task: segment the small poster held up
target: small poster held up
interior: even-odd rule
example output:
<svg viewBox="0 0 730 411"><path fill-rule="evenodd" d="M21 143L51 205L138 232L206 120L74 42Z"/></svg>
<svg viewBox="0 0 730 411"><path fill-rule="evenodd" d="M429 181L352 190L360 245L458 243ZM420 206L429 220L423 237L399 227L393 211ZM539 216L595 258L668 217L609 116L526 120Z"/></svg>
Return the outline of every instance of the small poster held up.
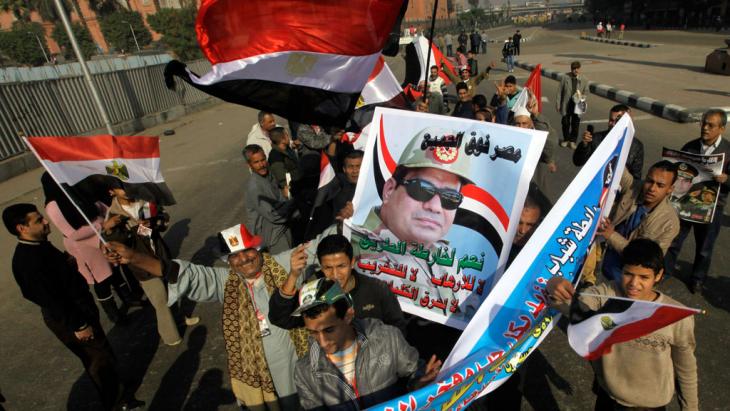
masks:
<svg viewBox="0 0 730 411"><path fill-rule="evenodd" d="M704 155L663 148L662 155L663 159L673 162L677 165L677 175L670 201L678 212L680 218L686 221L705 224L711 223L717 203L720 184L714 180L714 176L721 174L724 160L724 153Z"/></svg>

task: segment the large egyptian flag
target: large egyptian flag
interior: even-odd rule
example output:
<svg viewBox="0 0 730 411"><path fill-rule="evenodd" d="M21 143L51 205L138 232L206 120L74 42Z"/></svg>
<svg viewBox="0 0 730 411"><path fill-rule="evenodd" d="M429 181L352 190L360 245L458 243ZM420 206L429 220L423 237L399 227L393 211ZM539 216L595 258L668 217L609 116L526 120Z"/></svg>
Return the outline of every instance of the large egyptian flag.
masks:
<svg viewBox="0 0 730 411"><path fill-rule="evenodd" d="M62 185L70 193L87 196L92 196L111 187L121 185L129 197L153 202L159 205L174 205L175 201L160 172L160 150L158 137L97 135L88 137L29 137L23 139L43 166L58 184Z"/></svg>
<svg viewBox="0 0 730 411"><path fill-rule="evenodd" d="M611 345L632 340L644 336L691 315L701 312L701 310L681 306L617 297L609 297L607 302L598 311L582 310L579 304L575 303L578 299L574 297L574 304L571 305L570 320L567 333L570 346L580 355L589 360L594 360L611 351Z"/></svg>
<svg viewBox="0 0 730 411"><path fill-rule="evenodd" d="M288 119L308 124L331 125L343 125L352 113L365 83L378 60L401 10L403 0L275 0L202 0L196 22L197 39L202 51L212 66L212 70L202 77L192 72L180 61L171 61L164 71L168 87L174 85L173 75L178 76L193 86L209 94L227 101L275 113Z"/></svg>
<svg viewBox="0 0 730 411"><path fill-rule="evenodd" d="M372 120L375 107L385 107L401 109L410 109L410 104L403 90L397 80L395 76L382 56L380 56L364 87L356 105L352 120L360 129L364 129Z"/></svg>

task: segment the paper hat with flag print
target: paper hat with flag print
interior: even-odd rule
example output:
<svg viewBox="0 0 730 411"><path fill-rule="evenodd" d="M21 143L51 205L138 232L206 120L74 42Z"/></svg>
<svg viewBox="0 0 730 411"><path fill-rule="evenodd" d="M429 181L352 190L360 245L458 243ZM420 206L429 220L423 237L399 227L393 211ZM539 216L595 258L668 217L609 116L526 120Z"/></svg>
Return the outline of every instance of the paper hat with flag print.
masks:
<svg viewBox="0 0 730 411"><path fill-rule="evenodd" d="M231 254L248 249L253 248L257 250L260 250L262 243L261 237L251 234L245 226L244 224L238 224L222 231L218 235L221 246L221 251L225 257Z"/></svg>
<svg viewBox="0 0 730 411"><path fill-rule="evenodd" d="M309 309L321 305L326 305L330 306L342 299L346 299L350 307L353 303L350 295L343 290L337 282L323 278L306 283L299 292L299 307L290 315L295 316L300 316Z"/></svg>

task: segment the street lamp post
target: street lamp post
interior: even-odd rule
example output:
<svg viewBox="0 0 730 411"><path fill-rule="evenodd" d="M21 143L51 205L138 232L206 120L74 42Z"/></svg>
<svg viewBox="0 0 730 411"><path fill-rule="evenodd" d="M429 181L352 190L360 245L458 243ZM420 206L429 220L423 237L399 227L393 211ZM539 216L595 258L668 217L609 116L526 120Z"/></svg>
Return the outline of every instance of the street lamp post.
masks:
<svg viewBox="0 0 730 411"><path fill-rule="evenodd" d="M128 24L134 40L138 53L140 53L141 52L135 33L131 24L127 21L122 21L122 23L124 23Z"/></svg>
<svg viewBox="0 0 730 411"><path fill-rule="evenodd" d="M50 64L50 61L44 48L40 39L36 33L28 31L27 33L32 35L35 36L36 39L41 50L46 61L46 62Z"/></svg>

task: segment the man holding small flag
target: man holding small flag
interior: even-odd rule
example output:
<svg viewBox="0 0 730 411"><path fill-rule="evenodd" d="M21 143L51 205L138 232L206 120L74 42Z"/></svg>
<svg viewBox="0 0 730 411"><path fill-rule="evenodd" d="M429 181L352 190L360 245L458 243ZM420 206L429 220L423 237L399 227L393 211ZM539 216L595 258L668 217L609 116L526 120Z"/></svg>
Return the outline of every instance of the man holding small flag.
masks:
<svg viewBox="0 0 730 411"><path fill-rule="evenodd" d="M693 317L699 310L687 308L654 288L662 278L664 270L663 250L652 240L638 239L630 242L622 252L623 272L619 281L588 287L577 293L570 281L558 276L549 279L547 286L551 304L565 313L570 312L570 324L568 328L568 337L571 347L579 354L590 361L595 373L597 394L595 410L639 409L664 410L674 394L675 381L679 389L678 398L682 410L698 410L698 385Z"/></svg>

